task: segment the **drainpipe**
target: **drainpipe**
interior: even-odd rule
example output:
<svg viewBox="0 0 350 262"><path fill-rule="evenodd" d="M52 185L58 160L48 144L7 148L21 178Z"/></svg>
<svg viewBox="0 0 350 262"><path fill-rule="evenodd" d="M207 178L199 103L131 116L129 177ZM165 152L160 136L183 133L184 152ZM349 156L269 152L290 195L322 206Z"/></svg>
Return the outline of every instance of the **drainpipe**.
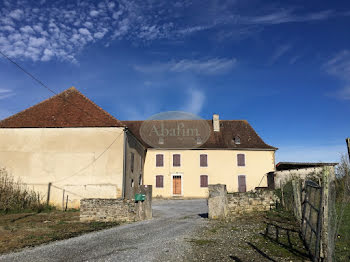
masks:
<svg viewBox="0 0 350 262"><path fill-rule="evenodd" d="M128 132L127 128L124 128L124 140L123 157L123 177L122 194L122 198L125 199L125 194L126 178L126 169L127 153L127 132Z"/></svg>

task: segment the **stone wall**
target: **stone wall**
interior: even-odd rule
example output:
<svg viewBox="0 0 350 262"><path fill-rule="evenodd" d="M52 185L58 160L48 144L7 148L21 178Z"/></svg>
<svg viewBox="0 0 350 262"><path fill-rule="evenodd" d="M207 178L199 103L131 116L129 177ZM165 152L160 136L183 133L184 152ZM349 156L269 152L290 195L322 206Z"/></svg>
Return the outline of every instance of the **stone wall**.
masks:
<svg viewBox="0 0 350 262"><path fill-rule="evenodd" d="M80 202L80 221L84 222L95 221L101 221L105 222L112 221L128 221L128 222L137 220L136 215L136 206L133 200L113 199L98 199L94 198L92 199L82 199Z"/></svg>
<svg viewBox="0 0 350 262"><path fill-rule="evenodd" d="M145 185L135 188L135 192L146 196L144 201L136 201L133 199L101 199L97 198L83 199L80 202L80 221L86 222L93 221L99 221L103 222L114 221L123 221L130 222L142 220L151 219L152 217L152 186Z"/></svg>
<svg viewBox="0 0 350 262"><path fill-rule="evenodd" d="M227 208L228 216L233 217L238 216L242 214L258 211L265 211L269 210L274 207L277 200L277 196L271 191L267 191L263 190L261 191L250 192L240 193L235 193L227 194L227 201L228 203Z"/></svg>
<svg viewBox="0 0 350 262"><path fill-rule="evenodd" d="M243 214L258 211L264 211L269 210L274 207L274 205L278 198L274 194L272 191L261 190L242 193L232 193L228 194L226 189L226 185L219 184L215 185L209 185L208 213L208 217L212 219L222 219L229 220Z"/></svg>

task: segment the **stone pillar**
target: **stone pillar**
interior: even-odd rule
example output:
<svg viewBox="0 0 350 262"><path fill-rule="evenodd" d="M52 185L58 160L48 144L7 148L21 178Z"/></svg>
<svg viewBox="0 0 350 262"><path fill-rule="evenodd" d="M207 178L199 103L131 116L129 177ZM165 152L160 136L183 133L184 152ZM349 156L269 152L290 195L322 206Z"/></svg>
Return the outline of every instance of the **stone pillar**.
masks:
<svg viewBox="0 0 350 262"><path fill-rule="evenodd" d="M225 219L227 214L227 194L226 185L221 184L218 184L214 185L209 185L208 187L209 191L208 206L208 215L209 219Z"/></svg>
<svg viewBox="0 0 350 262"><path fill-rule="evenodd" d="M136 213L139 221L140 220L151 219L152 217L152 186L150 185L141 185L143 186L136 187L135 190L135 194L144 194L145 196L145 200L143 201L138 201L136 204L135 202L136 209Z"/></svg>

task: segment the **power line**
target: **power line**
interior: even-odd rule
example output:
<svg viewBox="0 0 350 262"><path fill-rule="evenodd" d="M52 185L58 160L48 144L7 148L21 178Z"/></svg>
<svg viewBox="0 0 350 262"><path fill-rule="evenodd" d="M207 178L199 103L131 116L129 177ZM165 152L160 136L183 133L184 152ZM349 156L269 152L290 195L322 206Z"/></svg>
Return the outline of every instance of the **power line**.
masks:
<svg viewBox="0 0 350 262"><path fill-rule="evenodd" d="M0 54L27 75L35 81L55 95L59 95L57 93L46 85L40 80L32 74L29 72L16 62L0 50ZM72 175L59 180L54 181L54 183L56 183L67 179L77 175L81 172L85 170L98 160L104 153L108 151L117 140L120 136L123 133L120 133L113 141L110 145L106 147L104 151L95 159L87 165L76 172ZM59 96L62 99L66 102L74 106L83 112L94 118L100 120L96 117L95 117L87 112L76 105L75 104L71 103L64 98Z"/></svg>
<svg viewBox="0 0 350 262"><path fill-rule="evenodd" d="M48 90L55 95L58 95L58 93L54 91L54 90L50 88L40 80L28 71L15 61L12 59L10 57L0 50L0 54L6 59L16 66L19 69L43 87ZM78 106L75 104L70 102L64 97L58 96L59 98L63 100L67 103L70 104L91 117L94 118L98 120L101 120Z"/></svg>
<svg viewBox="0 0 350 262"><path fill-rule="evenodd" d="M81 172L85 170L93 164L101 157L102 157L103 154L111 148L114 143L115 143L122 133L120 133L106 149L95 159L87 165L76 172L72 175L66 177L59 180L54 181L51 183L57 183L65 180L77 175Z"/></svg>
<svg viewBox="0 0 350 262"><path fill-rule="evenodd" d="M47 86L41 81L29 72L23 68L23 67L13 60L8 56L0 50L0 54L16 66L22 71L38 83L42 86L48 90L52 93L56 95L58 94Z"/></svg>

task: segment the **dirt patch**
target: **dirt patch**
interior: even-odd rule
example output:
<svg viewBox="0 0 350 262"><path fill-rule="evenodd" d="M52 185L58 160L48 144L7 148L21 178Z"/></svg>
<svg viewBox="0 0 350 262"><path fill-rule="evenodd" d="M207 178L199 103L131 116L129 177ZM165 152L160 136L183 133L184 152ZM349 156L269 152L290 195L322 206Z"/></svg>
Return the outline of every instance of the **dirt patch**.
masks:
<svg viewBox="0 0 350 262"><path fill-rule="evenodd" d="M0 253L5 253L21 249L25 247L38 245L40 244L72 237L85 233L115 226L120 223L110 222L106 223L100 222L95 222L85 223L79 222L79 211L71 211L67 212L55 211L45 213L25 213L0 215Z"/></svg>
<svg viewBox="0 0 350 262"><path fill-rule="evenodd" d="M212 220L205 226L201 228L192 239L186 239L191 246L191 252L186 255L186 261L289 261L309 261L310 259L299 236L298 229L298 223L292 219L289 213L270 211L270 212L251 215L238 218L232 222L225 222Z"/></svg>

